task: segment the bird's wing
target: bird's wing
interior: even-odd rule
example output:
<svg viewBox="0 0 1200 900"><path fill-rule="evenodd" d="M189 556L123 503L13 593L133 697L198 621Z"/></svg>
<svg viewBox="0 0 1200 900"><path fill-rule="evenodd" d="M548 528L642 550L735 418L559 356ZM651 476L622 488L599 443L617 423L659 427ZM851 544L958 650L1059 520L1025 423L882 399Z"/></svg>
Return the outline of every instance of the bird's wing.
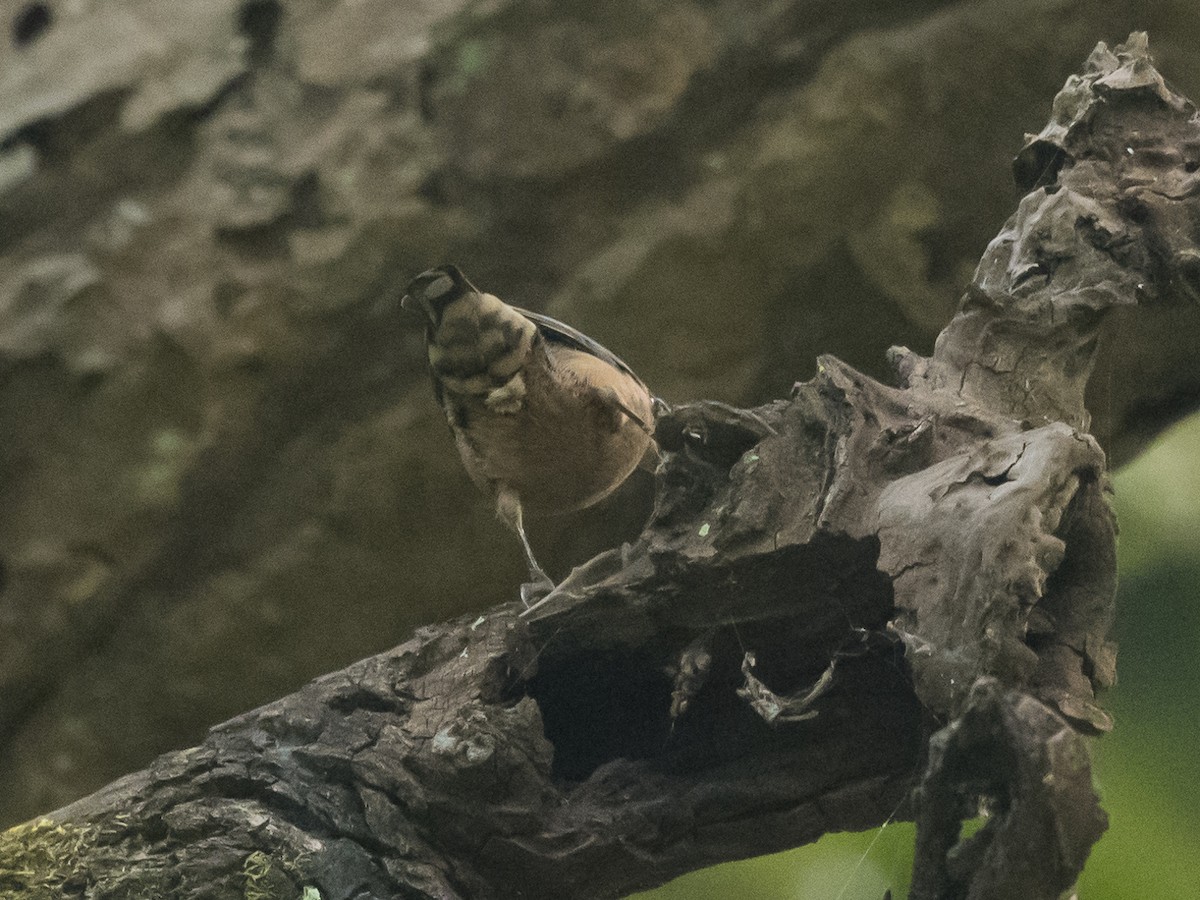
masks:
<svg viewBox="0 0 1200 900"><path fill-rule="evenodd" d="M646 386L639 376L621 359L598 342L572 327L554 318L517 307L512 307L535 324L545 339L551 342L564 345L596 357L632 377L639 385Z"/></svg>
<svg viewBox="0 0 1200 900"><path fill-rule="evenodd" d="M629 376L649 394L649 389L637 374L618 356L593 339L569 325L548 316L517 307L512 308L533 322L546 340L595 357ZM612 390L603 394L603 400L617 408L648 433L652 433L654 423L646 422L623 403Z"/></svg>

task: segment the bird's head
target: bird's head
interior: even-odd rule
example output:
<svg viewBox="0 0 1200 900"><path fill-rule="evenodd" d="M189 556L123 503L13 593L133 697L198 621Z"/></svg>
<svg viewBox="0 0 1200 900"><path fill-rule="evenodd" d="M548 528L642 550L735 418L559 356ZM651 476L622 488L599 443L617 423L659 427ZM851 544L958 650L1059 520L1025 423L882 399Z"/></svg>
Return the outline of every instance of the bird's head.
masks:
<svg viewBox="0 0 1200 900"><path fill-rule="evenodd" d="M436 326L440 320L443 312L450 303L467 293L479 293L477 289L455 265L444 265L427 270L416 276L408 285L400 305L406 309L414 309L423 313L431 326Z"/></svg>

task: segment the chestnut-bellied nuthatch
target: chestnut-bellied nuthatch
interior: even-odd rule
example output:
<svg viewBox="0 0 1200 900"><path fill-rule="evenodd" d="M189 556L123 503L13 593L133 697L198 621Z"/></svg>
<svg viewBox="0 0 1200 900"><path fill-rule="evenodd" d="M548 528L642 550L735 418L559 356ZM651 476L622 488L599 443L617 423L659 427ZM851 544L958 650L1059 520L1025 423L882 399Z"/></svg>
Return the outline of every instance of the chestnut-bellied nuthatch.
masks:
<svg viewBox="0 0 1200 900"><path fill-rule="evenodd" d="M457 267L448 265L425 271L410 282L401 305L424 313L430 369L436 398L443 409L469 477L494 499L498 517L520 537L532 579L520 591L525 604L555 587L536 561L524 529L524 514L561 514L587 508L612 493L646 457L657 456L652 427L658 402L625 362L592 339L555 319L514 307L474 287Z"/></svg>

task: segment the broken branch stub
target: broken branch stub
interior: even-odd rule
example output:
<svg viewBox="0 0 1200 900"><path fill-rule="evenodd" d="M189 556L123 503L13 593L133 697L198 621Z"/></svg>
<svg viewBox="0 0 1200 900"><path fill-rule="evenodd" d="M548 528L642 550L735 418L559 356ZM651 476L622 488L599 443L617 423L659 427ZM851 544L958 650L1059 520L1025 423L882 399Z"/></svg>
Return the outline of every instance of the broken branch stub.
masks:
<svg viewBox="0 0 1200 900"><path fill-rule="evenodd" d="M1168 91L1150 65L1143 36L1111 51L1101 45L1056 101L1053 124L1022 153L1016 174L1027 195L985 255L961 307L929 359L896 349L897 386L882 385L830 357L790 398L750 411L700 401L662 415L656 433L664 453L654 514L637 542L581 565L538 609L523 617L516 604L419 632L408 644L318 680L295 694L216 728L201 746L174 755L5 839L28 852L53 844L40 873L0 868L0 880L86 886L99 898L170 884L178 897L272 879L298 894L461 897L615 897L712 863L797 846L832 830L862 829L915 812L919 828L914 897L1053 897L1076 876L1105 822L1092 793L1085 735L1111 727L1094 694L1113 681L1114 520L1105 498L1105 456L1088 433L1083 394L1103 322L1115 307L1180 301L1191 289L1200 196L1190 164L1200 133L1191 105ZM993 819L968 842L958 842L959 823L985 805ZM917 809L904 805L916 784Z"/></svg>
<svg viewBox="0 0 1200 900"><path fill-rule="evenodd" d="M1088 753L1068 724L1030 695L1005 691L994 678L978 679L959 717L931 738L926 771L917 796L921 814L911 895L912 900L947 898L1057 897L1074 883L1091 849L1108 824L1092 789ZM984 826L967 840L959 841L962 819L986 815Z"/></svg>

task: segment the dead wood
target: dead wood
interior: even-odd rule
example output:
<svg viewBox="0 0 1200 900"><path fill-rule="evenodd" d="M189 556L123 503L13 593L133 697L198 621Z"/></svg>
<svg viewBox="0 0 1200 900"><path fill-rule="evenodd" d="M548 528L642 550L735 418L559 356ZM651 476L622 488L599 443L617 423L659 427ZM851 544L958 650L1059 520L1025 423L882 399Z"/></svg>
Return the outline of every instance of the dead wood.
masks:
<svg viewBox="0 0 1200 900"><path fill-rule="evenodd" d="M0 838L0 891L104 897L616 897L710 863L793 847L831 831L874 827L893 815L915 816L919 827L913 898L1057 897L1077 876L1106 823L1091 787L1086 737L1111 727L1095 693L1113 682L1114 521L1105 497L1105 456L1089 433L1083 396L1104 322L1116 308L1196 302L1200 127L1191 104L1167 88L1149 60L1144 34L1113 50L1101 44L1055 100L1053 119L1016 160L1021 205L988 249L961 306L930 359L895 350L896 384L884 385L831 358L789 397L749 411L703 401L678 407L658 423L663 452L653 516L637 541L580 566L543 607L523 617L518 603L419 631L409 642L215 728L203 742ZM989 824L960 844L959 823L985 808Z"/></svg>

